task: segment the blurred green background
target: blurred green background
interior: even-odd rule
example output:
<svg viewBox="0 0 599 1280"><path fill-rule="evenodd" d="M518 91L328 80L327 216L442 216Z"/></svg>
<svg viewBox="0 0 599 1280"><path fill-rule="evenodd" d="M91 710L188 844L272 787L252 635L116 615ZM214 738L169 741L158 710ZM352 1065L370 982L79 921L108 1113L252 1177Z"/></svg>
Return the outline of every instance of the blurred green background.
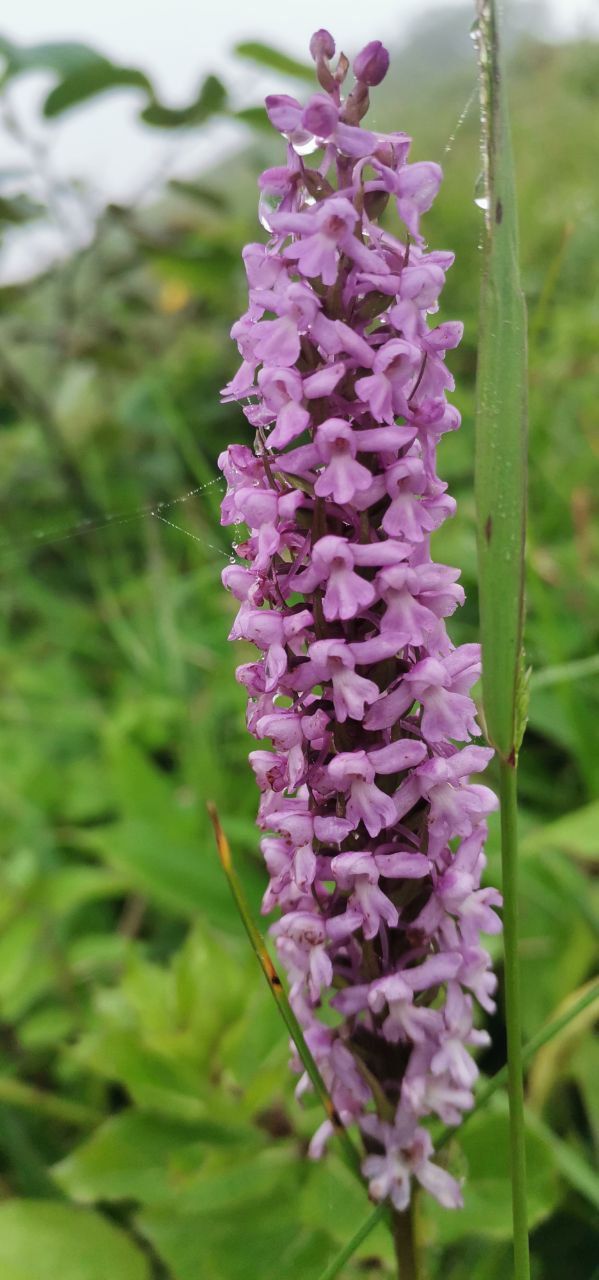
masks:
<svg viewBox="0 0 599 1280"><path fill-rule="evenodd" d="M234 610L218 580L232 548L217 519L222 490L215 458L230 439L248 439L238 408L219 406L219 390L238 363L228 329L245 304L240 248L256 235L256 177L280 152L252 108L239 152L192 183L168 183L153 204L106 207L86 248L34 278L0 288L0 847L0 1275L8 1280L314 1280L369 1210L366 1200L332 1151L321 1166L306 1160L307 1138L321 1120L317 1108L294 1101L285 1032L246 944L214 853L204 802L216 801L256 911L264 884L253 820L257 803L244 724L244 694L232 675L241 655L225 642ZM533 674L530 718L521 767L522 973L528 1038L596 974L599 901L592 877L599 861L598 453L599 221L596 180L599 149L599 45L549 45L531 35L511 44L511 97L520 195L523 272L530 317L530 504L527 653ZM465 340L452 359L464 429L443 442L439 467L459 501L459 515L437 536L436 556L461 568L469 599L452 629L456 641L476 639L477 613L472 464L481 212L474 201L479 162L476 100L454 132L475 85L475 67L463 26L447 16L415 34L376 96L374 127L407 129L415 138L413 157L441 160L447 180L425 226L431 246L456 250L441 315L465 320ZM535 1280L588 1280L597 1275L599 1048L590 1035L598 1002L537 1056L528 1076L530 1215ZM451 1167L467 1175L465 1211L454 1215L420 1204L430 1280L499 1280L510 1273L510 1205L505 1098L479 1113L447 1152ZM111 85L141 88L146 126L196 133L234 110L225 86L211 77L188 108L167 109L142 73L119 68L80 45L22 48L4 40L0 107L13 81L42 66L55 74L43 114L49 121ZM18 172L0 172L0 232L6 239L53 215L53 192L34 202ZM343 1276L392 1276L391 1248L381 1228L366 1240ZM502 996L481 1070L490 1074L505 1061ZM500 882L497 831L492 829L487 877ZM22 136L24 168L41 163ZM299 68L288 91L306 93Z"/></svg>

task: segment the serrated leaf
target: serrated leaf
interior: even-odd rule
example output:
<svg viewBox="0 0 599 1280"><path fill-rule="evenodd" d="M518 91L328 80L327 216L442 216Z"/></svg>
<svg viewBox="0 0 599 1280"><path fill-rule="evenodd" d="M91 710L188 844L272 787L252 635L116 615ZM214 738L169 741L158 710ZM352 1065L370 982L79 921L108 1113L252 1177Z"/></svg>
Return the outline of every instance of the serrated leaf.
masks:
<svg viewBox="0 0 599 1280"><path fill-rule="evenodd" d="M141 89L148 94L153 94L151 82L144 73L135 68L118 66L108 62L100 61L91 65L75 70L64 78L50 93L44 102L43 113L46 118L56 117L72 107L113 89L124 88Z"/></svg>
<svg viewBox="0 0 599 1280"><path fill-rule="evenodd" d="M52 1201L11 1199L0 1204L0 1272L3 1280L106 1280L149 1280L149 1266L143 1253L127 1234L98 1213Z"/></svg>
<svg viewBox="0 0 599 1280"><path fill-rule="evenodd" d="M290 77L303 80L314 84L315 78L314 68L308 64L302 62L267 44L256 41L240 42L234 47L234 51L238 56L256 63L261 66L281 73Z"/></svg>

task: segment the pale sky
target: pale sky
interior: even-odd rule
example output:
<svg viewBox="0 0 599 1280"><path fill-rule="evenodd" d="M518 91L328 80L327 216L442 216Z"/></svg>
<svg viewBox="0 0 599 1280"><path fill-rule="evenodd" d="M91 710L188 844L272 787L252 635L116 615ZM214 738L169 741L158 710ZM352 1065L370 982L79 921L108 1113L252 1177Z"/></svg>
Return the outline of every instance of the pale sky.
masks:
<svg viewBox="0 0 599 1280"><path fill-rule="evenodd" d="M266 78L248 65L243 71L231 55L232 46L241 39L260 39L306 58L309 37L317 27L326 26L350 55L369 39L381 38L397 45L403 40L415 18L434 10L462 7L453 0L370 0L366 5L355 0L252 0L195 0L102 0L86 6L79 0L20 0L0 22L0 33L21 44L74 38L88 42L117 61L147 70L167 103L175 105L189 101L203 75L211 70L222 76L244 105L259 101L266 91L279 88L270 72ZM80 178L95 191L98 205L105 199L127 200L166 165L170 173L195 173L223 145L232 145L231 125L219 124L200 139L185 133L173 135L140 127L135 115L141 99L132 91L117 92L42 128L36 106L54 82L51 76L36 75L14 87L13 104L31 139L44 150L52 177ZM599 0L546 0L553 36L570 36L599 31ZM27 233L29 264L23 263L19 236L13 236L4 252L3 279L35 270L46 252L42 231L38 251L35 233ZM2 140L2 169L19 162L18 151ZM76 214L67 212L73 223L73 236L77 237ZM510 6L517 14L518 2Z"/></svg>

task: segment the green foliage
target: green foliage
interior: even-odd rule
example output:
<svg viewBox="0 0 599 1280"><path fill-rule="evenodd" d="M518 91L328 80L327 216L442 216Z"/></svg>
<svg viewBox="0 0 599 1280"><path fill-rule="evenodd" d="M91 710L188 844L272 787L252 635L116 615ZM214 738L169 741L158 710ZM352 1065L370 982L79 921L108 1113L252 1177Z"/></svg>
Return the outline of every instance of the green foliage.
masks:
<svg viewBox="0 0 599 1280"><path fill-rule="evenodd" d="M69 73L46 98L44 105L44 115L49 118L56 116L88 99L114 88L138 88L151 93L151 84L144 74L135 68L116 66L107 62L99 62L90 66L85 66Z"/></svg>
<svg viewBox="0 0 599 1280"><path fill-rule="evenodd" d="M432 1243L452 1243L469 1234L494 1240L511 1239L512 1215L509 1157L510 1148L508 1115L505 1100L495 1100L497 1105L491 1105L468 1124L460 1141L457 1165L464 1177L464 1211L460 1214L447 1214L430 1202L426 1202L426 1216ZM528 1229L533 1228L552 1212L559 1198L559 1190L555 1157L549 1145L530 1128L526 1136L528 1206Z"/></svg>
<svg viewBox="0 0 599 1280"><path fill-rule="evenodd" d="M13 1199L0 1205L0 1266L4 1280L43 1280L52 1275L64 1280L105 1280L108 1274L112 1280L150 1280L149 1265L140 1248L123 1232L99 1214L68 1205L44 1201Z"/></svg>
<svg viewBox="0 0 599 1280"><path fill-rule="evenodd" d="M235 51L238 56L256 63L260 66L294 78L307 81L312 85L314 84L314 69L312 65L297 60L277 49L258 41L239 42L235 47Z"/></svg>
<svg viewBox="0 0 599 1280"><path fill-rule="evenodd" d="M64 1280L101 1260L101 1276L162 1280L317 1280L370 1209L333 1147L322 1165L306 1159L307 1140L321 1121L311 1098L296 1102L279 1017L248 948L217 859L204 804L217 803L255 919L264 883L254 824L256 800L234 650L225 643L234 611L218 580L230 552L230 531L220 528L218 454L229 439L248 439L239 411L218 404L218 391L237 365L228 330L243 306L241 245L256 236L256 173L280 154L246 110L248 145L228 166L195 182L170 186L152 208L108 207L89 247L32 281L0 289L0 499L4 516L0 548L0 1022L0 1271L11 1280ZM599 126L593 107L597 46L550 47L530 42L513 56L511 82L525 290L531 319L531 425L527 651L533 670L527 747L521 762L522 895L521 950L526 1038L562 1011L571 992L584 989L597 963L597 898L590 879L599 853L599 683L596 664L599 588L594 439L598 221L592 181ZM599 1137L595 1054L589 1017L575 1022L529 1077L532 1248L535 1271L546 1280L589 1280L593 1265L594 1165ZM440 466L459 502L459 513L436 540L438 559L461 565L469 602L454 623L456 641L477 638L477 609L473 490L473 403L481 214L472 201L479 161L476 114L468 116L445 160L446 184L426 227L430 245L457 251L441 316L465 318L465 342L452 358L464 430L443 442ZM426 1214L432 1278L500 1280L510 1271L504 1109L476 1116L444 1154L468 1179L466 1215ZM444 40L439 71L415 44L377 95L377 126L405 128L416 137L414 158L439 158L474 84L474 66L447 63ZM56 78L53 94L85 68L113 65L82 45L20 47L1 41L5 78L48 68ZM341 1271L343 1280L393 1273L387 1230L380 1224ZM202 93L206 112L236 110L210 77L183 126L197 127ZM502 988L491 1048L480 1065L490 1076L504 1061ZM496 826L489 841L489 881L500 882ZM10 199L24 210L28 189L12 182ZM144 88L140 111L157 102Z"/></svg>
<svg viewBox="0 0 599 1280"><path fill-rule="evenodd" d="M178 109L169 108L156 101L153 102L142 111L141 116L144 122L157 127L170 128L196 126L203 123L213 115L225 109L227 100L226 91L220 80L210 74L202 84L195 99L187 107Z"/></svg>

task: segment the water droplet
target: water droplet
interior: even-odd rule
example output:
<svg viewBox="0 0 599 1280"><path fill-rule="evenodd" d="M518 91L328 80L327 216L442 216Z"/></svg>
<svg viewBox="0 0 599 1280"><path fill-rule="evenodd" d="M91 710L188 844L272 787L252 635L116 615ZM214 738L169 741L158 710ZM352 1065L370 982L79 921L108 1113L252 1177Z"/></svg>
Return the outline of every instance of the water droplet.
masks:
<svg viewBox="0 0 599 1280"><path fill-rule="evenodd" d="M266 231L270 232L273 230L270 219L270 216L278 210L282 197L267 191L262 191L260 195L258 207L258 217L261 224Z"/></svg>
<svg viewBox="0 0 599 1280"><path fill-rule="evenodd" d="M489 196L485 176L482 172L478 177L476 181L474 193L474 202L476 206L484 211L488 210L490 206L489 201Z"/></svg>
<svg viewBox="0 0 599 1280"><path fill-rule="evenodd" d="M480 27L478 19L475 19L470 28L469 33L470 38L472 42L476 45L478 44L480 37Z"/></svg>
<svg viewBox="0 0 599 1280"><path fill-rule="evenodd" d="M323 143L319 139L303 130L298 130L289 136L288 140L296 153L301 156L313 154Z"/></svg>

